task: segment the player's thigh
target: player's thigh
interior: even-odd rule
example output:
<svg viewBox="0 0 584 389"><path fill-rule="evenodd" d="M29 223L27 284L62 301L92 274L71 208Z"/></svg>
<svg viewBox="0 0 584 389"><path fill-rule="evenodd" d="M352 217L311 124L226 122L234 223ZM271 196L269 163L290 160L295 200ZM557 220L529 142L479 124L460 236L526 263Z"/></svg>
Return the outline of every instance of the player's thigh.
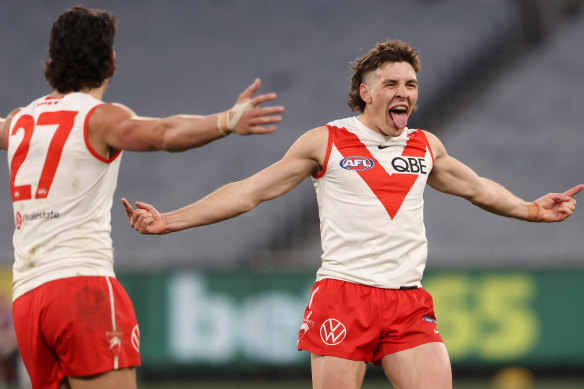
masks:
<svg viewBox="0 0 584 389"><path fill-rule="evenodd" d="M354 361L336 357L311 354L311 364L313 388L316 389L356 389L360 388L364 378L367 364L363 361Z"/></svg>
<svg viewBox="0 0 584 389"><path fill-rule="evenodd" d="M71 389L136 389L137 387L135 367L121 369L109 371L101 374L91 376L79 377L68 377L69 381L69 385Z"/></svg>
<svg viewBox="0 0 584 389"><path fill-rule="evenodd" d="M452 377L450 361L445 345L439 342L428 343L412 348L384 356L381 361L385 373L396 389L452 389Z"/></svg>

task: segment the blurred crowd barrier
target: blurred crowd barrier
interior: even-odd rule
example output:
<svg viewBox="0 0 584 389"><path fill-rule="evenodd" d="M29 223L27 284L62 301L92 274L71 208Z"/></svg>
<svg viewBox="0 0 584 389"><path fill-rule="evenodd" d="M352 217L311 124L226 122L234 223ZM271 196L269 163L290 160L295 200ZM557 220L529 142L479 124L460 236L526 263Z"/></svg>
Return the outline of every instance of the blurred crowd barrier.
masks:
<svg viewBox="0 0 584 389"><path fill-rule="evenodd" d="M216 368L224 372L259 368L287 369L295 367L304 368L309 366L308 353L297 351L296 341L314 278L313 273L276 273L179 271L163 273L127 273L118 275L134 302L140 326L143 364L142 371L171 370L207 371ZM449 271L431 272L424 278L424 286L434 297L439 329L446 343L456 370L481 367L493 369L508 366L524 366L532 368L555 368L576 370L584 364L584 344L580 335L584 311L574 308L574 302L584 299L584 271Z"/></svg>
<svg viewBox="0 0 584 389"><path fill-rule="evenodd" d="M11 297L12 279L11 270L8 268L0 268L0 388L4 388L17 382L18 357L16 339L13 326L11 311Z"/></svg>
<svg viewBox="0 0 584 389"><path fill-rule="evenodd" d="M306 370L309 366L309 353L297 351L296 341L315 275L307 272L260 273L247 271L225 271L203 272L189 270L151 273L120 273L118 277L134 302L140 326L140 337L127 340L140 343L142 359L140 374L155 377L160 374L203 374L220 372L227 375L244 372ZM529 271L435 271L427 273L423 285L434 297L438 326L449 351L454 369L458 373L480 370L491 371L507 367L522 367L534 370L559 370L578 374L584 365L584 342L580 334L584 311L574 308L584 297L584 269L577 270ZM0 362L0 388L26 387L25 376L18 357L10 312L10 272L4 268L0 273Z"/></svg>

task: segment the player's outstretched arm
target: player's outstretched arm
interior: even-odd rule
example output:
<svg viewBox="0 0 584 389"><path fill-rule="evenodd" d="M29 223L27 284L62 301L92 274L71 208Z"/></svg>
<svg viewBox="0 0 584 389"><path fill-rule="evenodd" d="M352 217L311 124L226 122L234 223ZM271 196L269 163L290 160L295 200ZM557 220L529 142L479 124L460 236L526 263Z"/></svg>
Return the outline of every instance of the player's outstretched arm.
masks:
<svg viewBox="0 0 584 389"><path fill-rule="evenodd" d="M446 153L444 146L434 135L427 133L429 141L435 155L435 163L428 179L429 186L442 192L465 198L475 205L495 214L535 222L556 222L564 220L574 212L577 200L571 198L583 189L584 185L580 184L563 193L550 193L532 202L525 201L515 195L501 185L484 177L480 177L470 168Z"/></svg>
<svg viewBox="0 0 584 389"><path fill-rule="evenodd" d="M274 125L282 120L281 113L285 111L283 106L273 106L259 107L263 104L273 101L277 98L276 93L270 93L254 96L262 83L257 79L240 94L234 106L225 112L209 115L175 115L163 118L140 117L129 108L120 104L105 104L97 108L91 116L89 122L89 138L92 145L99 151L101 145L112 149L142 151L156 150L183 151L206 144L234 132L240 135L272 133L278 128Z"/></svg>
<svg viewBox="0 0 584 389"><path fill-rule="evenodd" d="M199 226L211 224L235 217L251 210L262 202L278 197L286 193L296 186L313 171L313 167L308 161L294 160L282 160L275 164L244 180L227 184L198 201L175 211L161 214L152 205L137 201L135 210L126 199L122 199L131 227L143 234L165 234Z"/></svg>
<svg viewBox="0 0 584 389"><path fill-rule="evenodd" d="M308 132L296 141L281 160L246 179L228 184L222 187L198 201L175 211L160 214L152 205L137 201L135 210L126 199L122 199L131 227L143 234L164 234L194 227L216 223L239 215L249 211L261 203L278 197L290 191L309 175L318 173L322 165L327 143L328 131L324 126Z"/></svg>

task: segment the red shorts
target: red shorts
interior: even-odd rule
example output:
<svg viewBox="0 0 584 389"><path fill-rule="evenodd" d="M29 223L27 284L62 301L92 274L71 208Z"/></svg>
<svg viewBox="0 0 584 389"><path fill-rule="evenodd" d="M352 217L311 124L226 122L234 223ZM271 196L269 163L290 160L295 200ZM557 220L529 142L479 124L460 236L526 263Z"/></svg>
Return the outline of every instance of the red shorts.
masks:
<svg viewBox="0 0 584 389"><path fill-rule="evenodd" d="M378 366L383 356L431 342L444 342L437 330L432 298L428 292L421 288L404 290L396 289L383 289L332 279L326 279L315 282L298 337L298 349L321 355L332 356L351 360L371 362Z"/></svg>
<svg viewBox="0 0 584 389"><path fill-rule="evenodd" d="M140 364L139 345L139 330L132 303L121 285L115 278L84 276L57 280L46 283L19 297L13 302L13 317L20 353L30 376L33 388L58 388L60 380L68 376L86 376Z"/></svg>

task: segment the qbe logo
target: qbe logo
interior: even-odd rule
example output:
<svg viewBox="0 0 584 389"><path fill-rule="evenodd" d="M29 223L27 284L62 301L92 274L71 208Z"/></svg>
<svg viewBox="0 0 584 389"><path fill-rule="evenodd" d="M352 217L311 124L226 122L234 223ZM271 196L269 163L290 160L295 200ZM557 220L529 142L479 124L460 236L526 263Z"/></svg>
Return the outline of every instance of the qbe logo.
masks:
<svg viewBox="0 0 584 389"><path fill-rule="evenodd" d="M347 332L345 326L339 321L333 318L329 318L321 325L320 330L320 335L322 340L325 344L333 346L338 344L342 342L346 336Z"/></svg>
<svg viewBox="0 0 584 389"><path fill-rule="evenodd" d="M374 161L369 158L358 156L350 156L341 160L339 164L343 169L359 171L371 169L374 165Z"/></svg>

